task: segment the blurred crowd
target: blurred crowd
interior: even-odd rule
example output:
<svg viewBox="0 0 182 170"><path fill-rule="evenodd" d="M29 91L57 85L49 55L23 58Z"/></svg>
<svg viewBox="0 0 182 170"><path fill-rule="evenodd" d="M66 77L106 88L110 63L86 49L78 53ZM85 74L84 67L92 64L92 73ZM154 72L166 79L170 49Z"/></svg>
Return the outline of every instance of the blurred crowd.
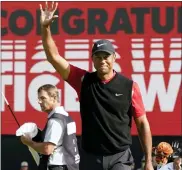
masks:
<svg viewBox="0 0 182 170"><path fill-rule="evenodd" d="M152 152L152 162L154 169L155 170L182 170L182 145L180 142L176 141L175 141L170 144L166 142L160 142L157 146L153 147ZM141 168L137 170L143 170L145 165L145 158L144 156L141 162Z"/></svg>
<svg viewBox="0 0 182 170"><path fill-rule="evenodd" d="M26 161L22 161L24 162L21 162L20 166L20 170L29 170L28 162Z"/></svg>
<svg viewBox="0 0 182 170"><path fill-rule="evenodd" d="M152 154L152 161L154 168L154 170L182 170L182 143L178 142L179 141L175 141L171 143L173 144L166 143L168 142L160 142L157 146L153 147ZM20 165L20 170L29 170L28 162L27 161L23 161ZM141 161L141 168L136 170L144 170L145 162L145 157L143 157ZM133 170L135 169L135 164L133 164L132 167Z"/></svg>

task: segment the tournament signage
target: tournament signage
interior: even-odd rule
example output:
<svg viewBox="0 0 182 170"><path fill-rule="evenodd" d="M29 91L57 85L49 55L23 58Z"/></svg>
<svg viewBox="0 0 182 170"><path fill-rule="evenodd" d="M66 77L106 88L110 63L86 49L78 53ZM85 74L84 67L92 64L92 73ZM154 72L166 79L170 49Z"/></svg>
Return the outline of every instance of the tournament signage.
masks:
<svg viewBox="0 0 182 170"><path fill-rule="evenodd" d="M60 55L64 56L71 64L93 72L94 70L90 55L93 43L99 39L107 39L112 41L117 52L117 57L115 65L115 70L123 74L137 82L140 88L153 135L182 135L182 129L181 100L180 95L181 73L182 40L181 36L182 32L182 10L180 2L111 2L60 2L56 13L60 16L52 25L52 31L53 37L59 49ZM46 114L41 112L37 100L37 91L38 87L46 83L50 83L55 85L59 88L61 103L77 123L77 134L81 135L81 120L79 112L79 102L76 92L65 82L60 77L46 59L41 40L39 19L40 15L39 6L39 2L2 2L1 18L2 22L1 31L2 36L1 43L2 50L1 53L1 70L2 90L9 102L20 124L30 121L35 123L42 129L46 119ZM18 126L6 105L4 100L1 100L2 124L2 134L14 134ZM131 131L133 135L137 133L134 123Z"/></svg>

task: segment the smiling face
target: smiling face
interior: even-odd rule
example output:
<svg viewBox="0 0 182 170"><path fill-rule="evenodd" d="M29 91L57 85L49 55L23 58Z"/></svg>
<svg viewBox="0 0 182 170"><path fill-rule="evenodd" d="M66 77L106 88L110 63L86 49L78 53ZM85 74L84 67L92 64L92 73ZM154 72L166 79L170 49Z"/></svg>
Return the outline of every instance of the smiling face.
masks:
<svg viewBox="0 0 182 170"><path fill-rule="evenodd" d="M99 52L95 53L92 57L95 69L96 69L98 73L102 75L111 73L113 70L113 65L115 61L115 56L114 52L113 54L110 54L106 52Z"/></svg>

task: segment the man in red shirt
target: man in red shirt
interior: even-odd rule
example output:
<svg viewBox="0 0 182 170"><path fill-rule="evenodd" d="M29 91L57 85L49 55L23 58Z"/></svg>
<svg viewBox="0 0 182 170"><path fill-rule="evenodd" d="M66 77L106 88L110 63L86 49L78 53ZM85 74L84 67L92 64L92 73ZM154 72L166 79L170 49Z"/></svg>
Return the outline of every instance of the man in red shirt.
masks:
<svg viewBox="0 0 182 170"><path fill-rule="evenodd" d="M50 25L54 19L59 16L54 15L58 4L53 2L50 8L46 2L45 12L40 4L41 16L40 24L41 22L42 39L45 52L48 60L54 67L64 80L68 82L76 91L78 95L80 103L80 110L82 121L82 148L85 156L81 155L80 166L80 170L101 170L108 169L110 170L131 169L133 162L133 158L130 149L130 145L132 144L130 131L131 129L131 121L133 116L137 127L139 136L145 155L145 170L153 170L151 159L152 151L152 139L149 124L146 115L138 85L133 81L114 71L113 66L116 57L113 45L107 40L100 40L95 43L92 50L92 58L96 72L90 73L84 70L69 64L64 58L60 56L57 48L51 36Z"/></svg>

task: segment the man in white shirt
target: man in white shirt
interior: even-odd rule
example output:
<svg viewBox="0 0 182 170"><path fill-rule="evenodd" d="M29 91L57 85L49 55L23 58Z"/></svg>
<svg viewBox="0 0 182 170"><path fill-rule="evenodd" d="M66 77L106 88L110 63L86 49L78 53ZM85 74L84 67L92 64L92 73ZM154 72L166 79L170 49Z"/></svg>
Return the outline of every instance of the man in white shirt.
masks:
<svg viewBox="0 0 182 170"><path fill-rule="evenodd" d="M59 103L59 95L58 91L56 87L50 84L42 85L38 90L38 101L40 105L42 111L48 113L48 120L44 129L41 133L41 141L37 142L26 136L21 136L22 143L29 146L35 150L40 154L40 159L39 170L79 170L79 161L80 159L77 146L77 142L75 132L76 134L76 127L75 123L64 109Z"/></svg>
<svg viewBox="0 0 182 170"><path fill-rule="evenodd" d="M182 158L178 157L180 158L175 158L174 161L175 162L171 162L161 167L159 170L182 170Z"/></svg>

